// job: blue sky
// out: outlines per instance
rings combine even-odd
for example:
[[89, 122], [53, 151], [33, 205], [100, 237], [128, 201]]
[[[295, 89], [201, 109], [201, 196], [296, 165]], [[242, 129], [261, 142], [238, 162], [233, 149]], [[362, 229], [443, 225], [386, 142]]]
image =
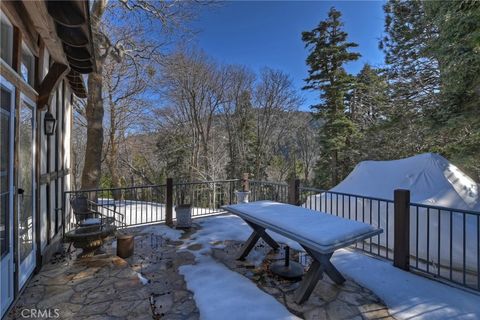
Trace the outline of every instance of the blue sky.
[[304, 84], [303, 79], [307, 77], [307, 67], [305, 63], [307, 52], [301, 39], [301, 32], [313, 29], [320, 21], [326, 18], [328, 10], [333, 6], [342, 12], [345, 29], [349, 35], [349, 40], [359, 44], [357, 51], [363, 55], [360, 59], [347, 65], [347, 70], [352, 73], [357, 73], [365, 62], [380, 67], [383, 63], [383, 54], [378, 48], [378, 41], [382, 37], [384, 22], [383, 1], [232, 1], [213, 7], [204, 7], [192, 26], [198, 31], [197, 36], [192, 40], [194, 45], [203, 50], [219, 62], [245, 65], [256, 71], [266, 66], [284, 71], [291, 76], [295, 86], [306, 100], [301, 110], [309, 110], [309, 106], [318, 102], [318, 93], [299, 91]]

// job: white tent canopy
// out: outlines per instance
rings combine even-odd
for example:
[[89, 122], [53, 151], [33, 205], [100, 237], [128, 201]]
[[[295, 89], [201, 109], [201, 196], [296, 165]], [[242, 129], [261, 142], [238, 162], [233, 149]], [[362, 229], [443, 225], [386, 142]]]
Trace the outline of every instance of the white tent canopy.
[[[423, 205], [444, 207], [449, 209], [440, 209], [420, 207], [414, 205], [410, 206], [410, 253], [422, 260], [442, 266], [452, 265], [459, 269], [466, 268], [478, 273], [477, 253], [480, 245], [478, 241], [479, 226], [479, 218], [477, 214], [468, 214], [458, 210], [480, 211], [479, 185], [455, 166], [438, 154], [426, 153], [403, 159], [388, 161], [363, 161], [340, 183], [328, 192], [309, 196], [306, 200], [305, 207], [369, 223], [385, 230], [378, 238], [372, 238], [371, 243], [389, 251], [393, 250], [394, 228], [394, 214], [393, 195], [395, 189], [410, 189], [411, 202]], [[383, 199], [391, 201], [380, 201], [375, 199]]]
[[438, 154], [426, 153], [403, 159], [387, 161], [361, 161], [350, 174], [340, 183], [331, 190], [332, 191], [393, 200], [393, 190], [398, 189], [409, 189], [411, 194], [411, 202], [464, 210], [480, 210], [480, 204], [479, 185], [446, 159]]

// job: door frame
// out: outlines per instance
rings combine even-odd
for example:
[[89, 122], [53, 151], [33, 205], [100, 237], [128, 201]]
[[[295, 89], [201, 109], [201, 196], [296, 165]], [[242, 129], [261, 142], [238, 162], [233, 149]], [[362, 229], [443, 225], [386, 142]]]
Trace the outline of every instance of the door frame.
[[[0, 277], [3, 279], [7, 280], [9, 297], [6, 299], [2, 297], [0, 304], [0, 318], [7, 311], [15, 296], [15, 258], [17, 253], [15, 246], [14, 231], [15, 227], [14, 214], [15, 207], [14, 204], [15, 194], [14, 189], [15, 183], [14, 168], [15, 120], [16, 108], [15, 104], [16, 90], [15, 86], [10, 82], [0, 75], [0, 84], [11, 92], [10, 113], [10, 123], [9, 131], [10, 135], [9, 144], [9, 166], [8, 170], [9, 174], [9, 201], [9, 226], [9, 253], [2, 258], [0, 258]], [[6, 273], [4, 270], [5, 267], [11, 271]], [[3, 290], [3, 281], [0, 290]]]
[[[37, 107], [35, 102], [21, 92], [20, 95], [19, 113], [25, 102], [31, 109], [32, 115], [32, 161], [31, 165], [32, 171], [32, 209], [31, 213], [32, 217], [32, 250], [26, 260], [30, 261], [28, 266], [23, 266], [23, 264], [20, 260], [20, 244], [16, 250], [18, 265], [18, 286], [19, 290], [23, 287], [35, 269], [37, 260], [36, 241], [36, 217], [36, 191], [37, 187], [36, 178], [36, 137], [37, 131], [36, 114]], [[18, 201], [17, 206], [18, 213], [17, 214], [17, 219], [19, 219], [20, 215], [19, 195], [15, 192], [15, 200]], [[20, 167], [17, 170], [17, 187], [20, 181], [18, 181]], [[17, 121], [18, 128], [20, 129], [20, 117]], [[16, 147], [20, 148], [20, 138], [19, 143]], [[17, 227], [19, 229], [19, 224], [17, 220]], [[17, 235], [19, 234], [17, 229]]]

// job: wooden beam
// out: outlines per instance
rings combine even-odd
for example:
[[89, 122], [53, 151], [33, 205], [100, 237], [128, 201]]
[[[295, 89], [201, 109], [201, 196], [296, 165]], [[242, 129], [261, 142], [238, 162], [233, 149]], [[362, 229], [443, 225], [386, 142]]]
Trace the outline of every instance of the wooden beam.
[[2, 60], [0, 58], [0, 66], [3, 78], [4, 77], [10, 82], [19, 90], [29, 98], [33, 101], [36, 101], [38, 96], [37, 92], [20, 77], [20, 75]]
[[20, 76], [20, 70], [22, 54], [22, 33], [18, 27], [14, 26], [13, 29], [13, 48], [12, 63], [12, 67]]
[[63, 46], [61, 41], [58, 37], [56, 31], [55, 24], [53, 18], [49, 14], [46, 7], [45, 1], [22, 1], [23, 5], [31, 20], [33, 25], [39, 34], [42, 38], [53, 60], [66, 65], [67, 61], [63, 50]]
[[53, 18], [59, 23], [66, 26], [71, 26], [75, 27], [77, 26], [81, 26], [87, 23], [87, 19], [84, 12], [85, 0], [72, 0], [68, 2], [62, 2], [51, 0], [47, 1], [47, 7], [48, 11]]
[[39, 87], [37, 106], [40, 110], [44, 110], [50, 102], [53, 95], [55, 89], [62, 79], [69, 71], [69, 69], [67, 65], [56, 62], [50, 67], [49, 71], [43, 80]]

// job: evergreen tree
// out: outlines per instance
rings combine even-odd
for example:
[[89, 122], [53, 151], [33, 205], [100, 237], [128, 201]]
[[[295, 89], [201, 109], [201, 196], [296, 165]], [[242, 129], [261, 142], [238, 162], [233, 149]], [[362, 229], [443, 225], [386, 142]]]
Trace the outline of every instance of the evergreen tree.
[[438, 31], [438, 36], [430, 40], [428, 44], [430, 54], [436, 58], [439, 62], [441, 86], [442, 103], [451, 113], [465, 111], [478, 107], [478, 101], [480, 97], [480, 1], [464, 0], [462, 1], [424, 1], [426, 19], [432, 22]]
[[439, 106], [439, 91], [440, 87], [438, 61], [429, 53], [429, 41], [438, 36], [437, 30], [431, 20], [426, 18], [424, 4], [420, 1], [389, 0], [384, 8], [386, 14], [385, 21], [385, 38], [379, 43], [385, 54], [385, 61], [387, 65], [386, 73], [389, 83], [389, 91], [390, 107], [387, 114], [388, 122], [384, 127], [385, 150], [391, 150], [390, 157], [395, 158], [410, 156], [418, 153], [430, 151], [433, 146], [428, 138], [430, 128], [424, 124], [426, 117]]
[[480, 111], [478, 107], [480, 99], [480, 1], [464, 0], [462, 1], [452, 1], [424, 2], [426, 16], [436, 27], [438, 31], [438, 37], [432, 39], [429, 43], [429, 53], [439, 61], [441, 106], [431, 115], [430, 124], [432, 128], [431, 140], [436, 142], [435, 151], [442, 153], [452, 161], [461, 166], [473, 177], [480, 180]]
[[347, 34], [343, 29], [343, 24], [340, 20], [341, 13], [332, 7], [329, 12], [326, 20], [320, 22], [318, 26], [311, 31], [302, 33], [302, 39], [309, 51], [306, 62], [309, 67], [305, 90], [320, 90], [321, 102], [313, 107], [318, 117], [324, 119], [324, 124], [320, 130], [320, 134], [322, 154], [317, 167], [317, 182], [323, 187], [330, 187], [338, 183], [348, 172], [350, 136], [355, 133], [355, 126], [351, 119], [347, 116], [345, 106], [345, 96], [352, 83], [352, 78], [345, 70], [343, 66], [347, 62], [356, 60], [360, 57], [360, 53], [350, 52], [349, 49], [359, 45], [347, 41]]
[[382, 128], [385, 154], [389, 159], [407, 156], [422, 152], [439, 152], [478, 179], [480, 175], [480, 129], [478, 125], [480, 118], [478, 103], [480, 96], [480, 58], [479, 54], [480, 32], [480, 2], [468, 0], [458, 1], [411, 1], [389, 0], [384, 7], [386, 15], [385, 29], [386, 35], [380, 44], [386, 55], [387, 72], [391, 105], [387, 113], [387, 121]]
[[352, 89], [347, 96], [347, 108], [351, 119], [355, 124], [358, 129], [357, 139], [351, 148], [352, 154], [356, 156], [352, 164], [352, 166], [360, 161], [368, 159], [380, 159], [385, 156], [385, 151], [383, 147], [383, 127], [387, 119], [388, 93], [388, 85], [385, 76], [380, 69], [374, 68], [366, 63], [355, 79]]
[[251, 101], [251, 94], [247, 91], [243, 91], [240, 95], [232, 117], [232, 124], [234, 127], [231, 134], [234, 135], [229, 141], [229, 147], [230, 159], [227, 165], [227, 177], [241, 177], [243, 173], [253, 173], [255, 169], [255, 158], [254, 149], [256, 144], [255, 127], [255, 115]]

